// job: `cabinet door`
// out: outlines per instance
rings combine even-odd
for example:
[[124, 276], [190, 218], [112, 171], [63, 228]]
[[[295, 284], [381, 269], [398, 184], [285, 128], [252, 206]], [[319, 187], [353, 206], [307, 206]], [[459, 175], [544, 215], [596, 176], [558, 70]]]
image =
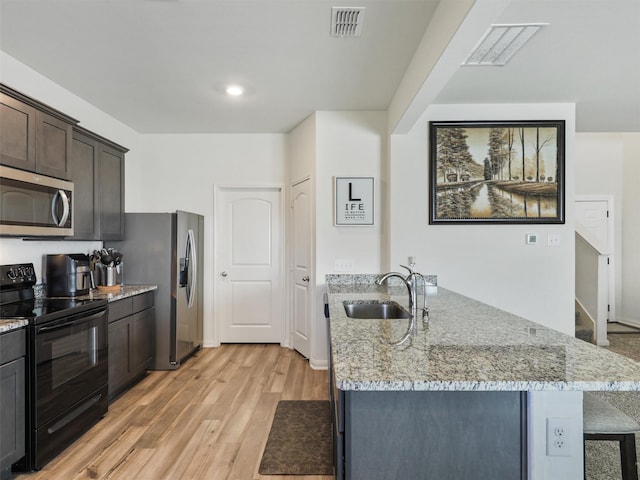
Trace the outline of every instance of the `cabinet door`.
[[155, 336], [154, 332], [155, 316], [155, 309], [151, 308], [135, 314], [132, 316], [132, 322], [133, 338], [131, 355], [132, 363], [132, 371], [134, 376], [142, 374], [150, 366], [153, 359]]
[[131, 331], [131, 317], [127, 317], [109, 324], [108, 330], [109, 340], [109, 359], [108, 363], [109, 371], [109, 400], [113, 399], [130, 380], [131, 370], [131, 365], [130, 356], [132, 332]]
[[68, 179], [68, 164], [71, 153], [72, 131], [72, 125], [41, 111], [36, 111], [36, 137], [37, 141], [36, 152], [36, 171], [42, 174], [64, 179]]
[[124, 236], [124, 153], [115, 149], [105, 146], [101, 146], [100, 151], [97, 186], [100, 209], [100, 240], [121, 240]]
[[0, 366], [0, 470], [4, 470], [23, 456], [25, 452], [25, 361], [23, 357], [19, 359]]
[[0, 163], [25, 170], [35, 171], [36, 163], [36, 109], [5, 94], [0, 93]]
[[72, 151], [68, 167], [69, 180], [74, 181], [74, 233], [73, 240], [99, 240], [99, 207], [97, 203], [96, 187], [98, 152], [98, 142], [74, 131], [72, 143]]

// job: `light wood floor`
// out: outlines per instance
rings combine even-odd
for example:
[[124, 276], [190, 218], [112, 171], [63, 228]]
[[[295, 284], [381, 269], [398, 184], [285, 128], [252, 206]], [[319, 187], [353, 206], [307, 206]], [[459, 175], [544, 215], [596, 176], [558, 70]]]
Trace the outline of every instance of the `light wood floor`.
[[334, 476], [261, 476], [257, 472], [277, 404], [280, 399], [328, 399], [327, 371], [313, 371], [305, 359], [296, 352], [276, 345], [224, 345], [218, 348], [203, 349], [174, 372], [150, 372], [146, 378], [110, 405], [108, 414], [93, 428], [39, 472], [18, 476], [20, 480], [134, 479], [139, 480], [181, 479], [236, 480], [331, 480]]

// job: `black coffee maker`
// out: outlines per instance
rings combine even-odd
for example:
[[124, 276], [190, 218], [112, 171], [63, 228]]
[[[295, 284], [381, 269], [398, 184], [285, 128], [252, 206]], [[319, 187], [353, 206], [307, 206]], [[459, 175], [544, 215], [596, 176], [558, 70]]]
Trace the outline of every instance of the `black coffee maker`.
[[91, 270], [90, 265], [90, 256], [83, 254], [57, 254], [53, 255], [46, 255], [45, 262], [45, 272], [47, 288], [47, 296], [52, 297], [73, 297], [88, 294], [92, 286]]

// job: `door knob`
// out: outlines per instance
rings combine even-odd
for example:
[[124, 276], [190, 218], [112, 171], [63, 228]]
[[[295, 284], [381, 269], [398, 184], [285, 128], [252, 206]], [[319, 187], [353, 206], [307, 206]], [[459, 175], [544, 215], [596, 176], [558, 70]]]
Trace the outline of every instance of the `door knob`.
[[221, 274], [222, 277], [227, 277], [227, 275], [228, 275], [226, 271], [223, 271]]
[[309, 282], [310, 278], [309, 276], [306, 276], [302, 278], [302, 281], [307, 282]]

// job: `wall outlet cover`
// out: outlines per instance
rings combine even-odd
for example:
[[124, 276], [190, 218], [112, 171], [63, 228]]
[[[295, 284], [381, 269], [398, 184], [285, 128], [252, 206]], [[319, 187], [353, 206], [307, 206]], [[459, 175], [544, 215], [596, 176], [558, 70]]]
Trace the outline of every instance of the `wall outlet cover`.
[[334, 268], [335, 272], [340, 273], [348, 273], [353, 272], [354, 266], [354, 259], [336, 259], [334, 262]]
[[547, 418], [547, 456], [571, 456], [570, 432], [571, 424], [570, 419], [566, 418]]

